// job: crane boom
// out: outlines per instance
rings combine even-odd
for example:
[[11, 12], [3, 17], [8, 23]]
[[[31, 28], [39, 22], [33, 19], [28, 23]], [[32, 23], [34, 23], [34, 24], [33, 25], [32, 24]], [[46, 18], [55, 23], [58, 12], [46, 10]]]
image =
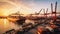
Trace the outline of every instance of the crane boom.
[[51, 2], [51, 10], [53, 13], [53, 4]]
[[42, 10], [42, 9], [38, 12], [40, 13]]
[[35, 14], [38, 15], [39, 15], [42, 10], [42, 9], [37, 13], [36, 11]]
[[57, 1], [55, 4], [55, 13], [57, 9]]

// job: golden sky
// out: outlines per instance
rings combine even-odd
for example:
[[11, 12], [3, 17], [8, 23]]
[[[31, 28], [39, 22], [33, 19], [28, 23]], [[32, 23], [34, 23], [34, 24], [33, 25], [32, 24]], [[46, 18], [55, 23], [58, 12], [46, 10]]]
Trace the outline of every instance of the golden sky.
[[19, 11], [24, 14], [27, 14], [32, 13], [33, 10], [28, 6], [22, 3], [23, 2], [18, 2], [15, 0], [0, 0], [0, 15], [10, 15], [8, 14], [14, 13], [18, 11]]
[[[58, 2], [57, 11], [60, 11], [60, 0], [0, 0], [0, 15], [8, 15], [12, 13], [14, 13], [18, 11], [20, 11], [20, 13], [27, 14], [38, 12], [39, 12], [41, 8], [44, 8], [46, 10], [48, 7], [48, 11], [51, 12], [51, 4], [52, 2], [54, 7], [52, 8], [55, 8], [55, 2], [57, 1]], [[43, 14], [43, 11], [42, 12]]]

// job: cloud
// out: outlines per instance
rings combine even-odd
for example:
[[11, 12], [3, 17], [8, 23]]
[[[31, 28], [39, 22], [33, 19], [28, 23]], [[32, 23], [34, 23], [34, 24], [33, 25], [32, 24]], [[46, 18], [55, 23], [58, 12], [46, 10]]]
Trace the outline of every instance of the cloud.
[[[23, 3], [17, 0], [3, 0], [1, 1], [0, 2], [0, 14], [1, 12], [0, 16], [2, 14], [7, 15], [7, 13], [11, 13], [10, 14], [14, 12], [20, 11], [20, 12], [24, 14], [31, 13], [32, 9], [30, 7]], [[16, 1], [17, 1], [17, 2], [16, 3]], [[4, 11], [5, 11], [5, 12], [4, 13]], [[23, 13], [23, 12], [24, 12], [25, 13]]]

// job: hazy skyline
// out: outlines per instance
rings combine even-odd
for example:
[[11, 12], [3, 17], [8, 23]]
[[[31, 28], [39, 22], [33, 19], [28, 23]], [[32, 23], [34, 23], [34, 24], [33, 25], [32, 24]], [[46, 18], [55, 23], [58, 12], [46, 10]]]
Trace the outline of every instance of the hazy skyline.
[[[59, 5], [60, 1], [60, 0], [0, 0], [0, 15], [6, 15], [19, 11], [24, 14], [28, 14], [32, 13], [37, 12], [42, 8], [47, 9], [48, 7], [50, 13], [51, 11], [51, 3], [53, 3], [53, 7], [55, 8], [55, 2], [57, 1], [58, 2], [57, 9], [58, 13], [60, 10], [59, 11], [60, 7], [60, 3]], [[42, 11], [42, 13], [43, 13], [43, 12]]]

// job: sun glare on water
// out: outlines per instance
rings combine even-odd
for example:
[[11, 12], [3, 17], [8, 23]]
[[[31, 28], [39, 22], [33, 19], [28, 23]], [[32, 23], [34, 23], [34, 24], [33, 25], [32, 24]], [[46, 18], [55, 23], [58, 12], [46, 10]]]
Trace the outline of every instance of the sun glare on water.
[[8, 27], [8, 20], [6, 19], [4, 19], [4, 26], [5, 28]]

